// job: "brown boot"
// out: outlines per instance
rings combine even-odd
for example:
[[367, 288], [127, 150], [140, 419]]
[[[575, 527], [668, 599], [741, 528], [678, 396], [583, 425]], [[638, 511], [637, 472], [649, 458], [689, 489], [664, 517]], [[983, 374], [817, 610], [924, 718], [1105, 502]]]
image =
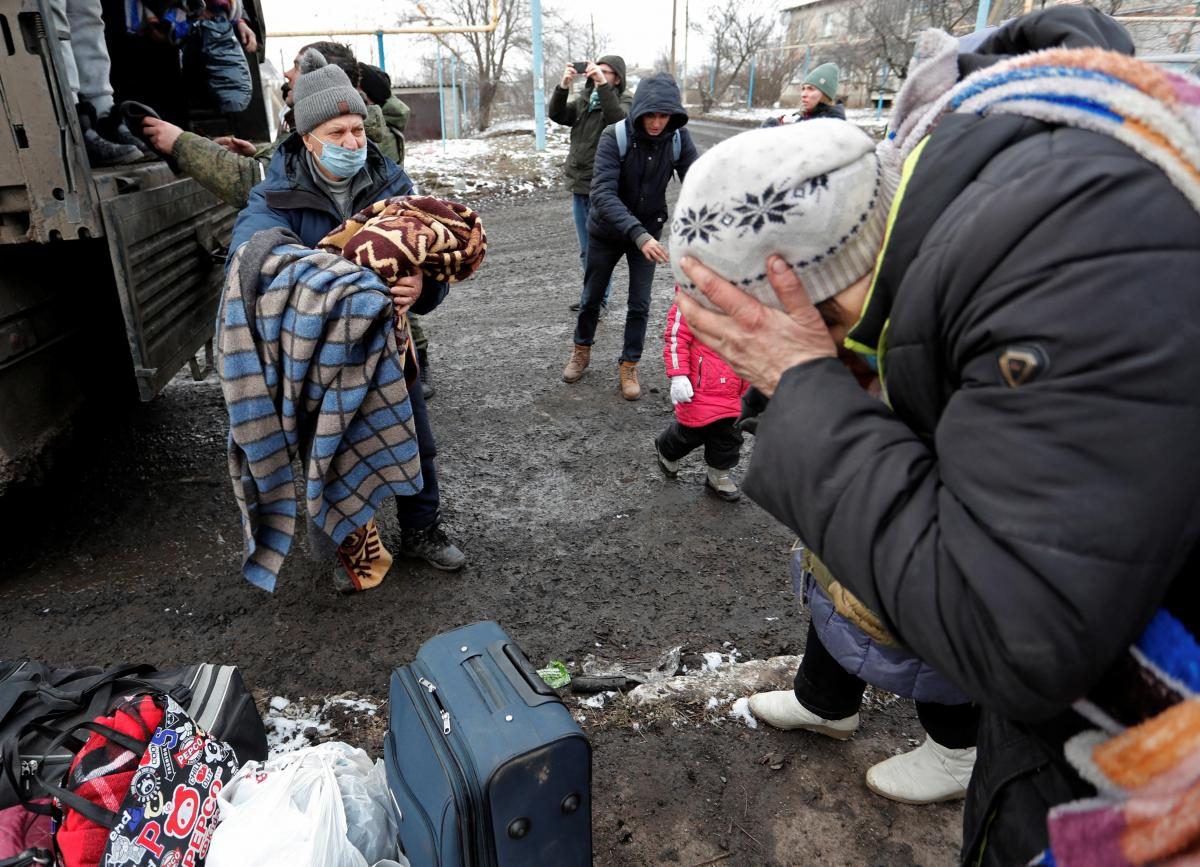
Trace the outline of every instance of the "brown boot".
[[641, 395], [641, 389], [637, 375], [636, 362], [620, 361], [619, 366], [619, 378], [622, 395], [625, 399], [630, 401], [639, 399]]
[[562, 374], [563, 382], [574, 383], [581, 379], [590, 362], [591, 346], [575, 344], [572, 357], [564, 368]]

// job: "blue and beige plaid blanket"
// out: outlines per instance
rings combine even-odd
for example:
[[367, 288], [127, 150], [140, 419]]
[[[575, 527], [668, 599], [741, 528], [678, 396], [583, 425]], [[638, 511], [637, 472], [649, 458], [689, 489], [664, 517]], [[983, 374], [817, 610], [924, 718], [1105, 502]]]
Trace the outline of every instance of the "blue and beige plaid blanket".
[[411, 405], [395, 340], [393, 306], [379, 276], [338, 256], [305, 248], [285, 230], [262, 231], [237, 252], [230, 264], [217, 321], [218, 370], [230, 420], [228, 465], [242, 519], [245, 547], [242, 570], [248, 581], [270, 592], [292, 543], [296, 520], [295, 461], [300, 457], [306, 472], [305, 494], [312, 552], [329, 550], [371, 518], [385, 497], [418, 493], [423, 485]]

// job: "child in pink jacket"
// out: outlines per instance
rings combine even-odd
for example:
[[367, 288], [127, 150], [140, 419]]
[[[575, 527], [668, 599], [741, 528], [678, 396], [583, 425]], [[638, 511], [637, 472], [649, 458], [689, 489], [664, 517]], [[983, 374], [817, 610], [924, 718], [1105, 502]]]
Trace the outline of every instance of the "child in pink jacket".
[[681, 459], [699, 446], [704, 446], [707, 469], [706, 487], [720, 498], [729, 501], [736, 501], [742, 494], [728, 473], [739, 461], [743, 435], [733, 424], [741, 412], [741, 396], [749, 388], [715, 352], [694, 339], [677, 306], [673, 303], [668, 314], [665, 333], [664, 360], [671, 383], [670, 392], [676, 418], [655, 440], [656, 455], [661, 469], [670, 478], [676, 477]]

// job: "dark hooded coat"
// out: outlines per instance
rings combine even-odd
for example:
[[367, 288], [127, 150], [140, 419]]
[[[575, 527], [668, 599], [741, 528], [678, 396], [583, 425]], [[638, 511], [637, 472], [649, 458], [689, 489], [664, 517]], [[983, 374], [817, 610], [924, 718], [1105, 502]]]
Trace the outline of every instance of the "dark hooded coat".
[[[573, 194], [589, 195], [593, 173], [593, 168], [599, 138], [606, 127], [623, 119], [628, 115], [633, 97], [626, 87], [626, 66], [622, 57], [614, 55], [600, 57], [596, 64], [608, 64], [621, 79], [614, 88], [606, 83], [597, 87], [589, 78], [581, 94], [575, 100], [568, 100], [569, 90], [559, 85], [554, 88], [547, 110], [548, 117], [557, 123], [571, 127], [570, 146], [565, 168], [566, 183]], [[593, 92], [598, 93], [598, 103], [592, 107], [591, 100]]]
[[[1025, 864], [1046, 846], [1048, 807], [1095, 792], [1064, 760], [1063, 741], [1089, 724], [1070, 708], [1099, 684], [1160, 607], [1200, 635], [1200, 394], [1195, 387], [1200, 330], [1200, 216], [1161, 170], [1112, 137], [1013, 116], [954, 114], [943, 118], [924, 145], [895, 204], [873, 291], [849, 338], [878, 351], [891, 408], [866, 394], [836, 359], [817, 360], [786, 371], [759, 425], [745, 491], [799, 534], [852, 593], [882, 618], [890, 631], [985, 708], [964, 818], [964, 861], [989, 865]], [[978, 68], [1007, 53], [1064, 45], [1132, 49], [1127, 35], [1090, 9], [1060, 6], [996, 32], [960, 69]]]
[[[645, 78], [640, 84], [634, 98], [630, 117], [620, 122], [625, 124], [628, 149], [625, 158], [621, 159], [614, 129], [607, 128], [600, 138], [591, 189], [591, 204], [587, 223], [589, 234], [612, 241], [632, 242], [639, 247], [648, 237], [659, 238], [668, 216], [666, 190], [673, 173], [682, 180], [699, 154], [685, 126], [688, 120], [677, 85], [672, 77], [664, 73]], [[649, 113], [671, 114], [671, 118], [663, 132], [654, 137], [646, 133], [640, 118]], [[673, 134], [680, 130], [681, 144], [679, 160], [673, 160]]]

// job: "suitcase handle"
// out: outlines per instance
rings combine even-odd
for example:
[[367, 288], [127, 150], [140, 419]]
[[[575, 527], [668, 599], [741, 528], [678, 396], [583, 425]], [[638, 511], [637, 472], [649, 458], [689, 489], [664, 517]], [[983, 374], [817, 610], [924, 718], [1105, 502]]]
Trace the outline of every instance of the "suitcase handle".
[[556, 691], [542, 680], [519, 646], [512, 642], [501, 640], [490, 645], [489, 650], [498, 663], [505, 659], [511, 664], [500, 666], [516, 690], [530, 707], [538, 706], [547, 702], [560, 700]]

